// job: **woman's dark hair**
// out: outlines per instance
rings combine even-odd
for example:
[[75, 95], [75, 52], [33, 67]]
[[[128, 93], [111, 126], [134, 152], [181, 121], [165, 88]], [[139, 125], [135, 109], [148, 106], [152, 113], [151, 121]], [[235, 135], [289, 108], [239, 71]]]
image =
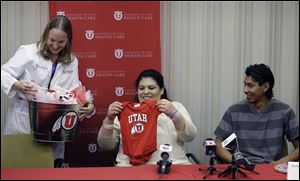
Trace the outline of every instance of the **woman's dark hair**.
[[247, 76], [251, 76], [257, 83], [258, 81], [259, 86], [260, 86], [266, 82], [268, 82], [270, 85], [269, 89], [265, 92], [267, 98], [270, 99], [273, 97], [273, 90], [272, 90], [274, 86], [274, 77], [272, 72], [268, 66], [264, 64], [253, 64], [255, 65], [250, 65], [246, 68], [245, 73]]
[[[170, 100], [167, 95], [167, 91], [164, 84], [164, 79], [161, 73], [156, 70], [152, 69], [149, 69], [142, 71], [139, 75], [135, 82], [136, 89], [138, 89], [139, 84], [141, 80], [141, 79], [146, 78], [151, 78], [156, 81], [157, 85], [161, 88], [159, 89], [164, 89], [164, 93], [162, 94], [161, 99], [165, 99]], [[138, 102], [138, 95], [135, 96], [135, 101]]]
[[54, 28], [60, 29], [66, 33], [67, 33], [68, 39], [65, 48], [60, 52], [59, 53], [58, 57], [57, 62], [61, 62], [65, 64], [68, 64], [72, 62], [71, 52], [72, 50], [72, 26], [70, 21], [67, 17], [60, 15], [56, 16], [54, 16], [48, 23], [44, 30], [43, 34], [38, 42], [39, 52], [45, 59], [50, 59], [52, 54], [50, 50], [48, 49], [47, 42], [49, 34], [49, 31]]

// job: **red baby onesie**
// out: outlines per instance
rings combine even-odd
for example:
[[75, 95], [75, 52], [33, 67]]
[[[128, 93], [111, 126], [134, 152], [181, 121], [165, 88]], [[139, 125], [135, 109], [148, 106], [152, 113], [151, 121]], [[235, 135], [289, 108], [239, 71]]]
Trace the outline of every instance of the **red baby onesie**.
[[123, 152], [130, 157], [130, 164], [136, 165], [145, 163], [150, 159], [151, 155], [157, 148], [157, 118], [160, 113], [156, 106], [156, 100], [148, 100], [141, 103], [137, 103], [123, 102], [123, 109], [119, 116], [121, 131], [123, 147]]

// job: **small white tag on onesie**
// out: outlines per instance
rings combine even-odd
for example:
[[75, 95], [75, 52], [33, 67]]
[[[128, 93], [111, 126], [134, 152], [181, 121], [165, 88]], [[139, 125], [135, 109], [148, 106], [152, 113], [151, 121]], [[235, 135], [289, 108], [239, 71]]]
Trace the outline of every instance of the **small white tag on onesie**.
[[134, 108], [139, 107], [140, 107], [140, 104], [136, 104], [135, 103]]

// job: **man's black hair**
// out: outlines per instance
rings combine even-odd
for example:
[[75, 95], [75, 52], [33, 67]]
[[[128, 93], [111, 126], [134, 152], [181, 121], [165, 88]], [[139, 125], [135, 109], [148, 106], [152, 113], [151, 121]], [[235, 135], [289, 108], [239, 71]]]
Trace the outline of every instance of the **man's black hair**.
[[250, 65], [246, 68], [245, 73], [247, 76], [251, 76], [257, 83], [258, 81], [259, 86], [260, 86], [266, 82], [268, 82], [270, 85], [269, 89], [265, 92], [267, 98], [270, 99], [273, 97], [273, 90], [272, 90], [274, 86], [274, 77], [272, 72], [268, 66], [264, 64], [253, 64], [255, 65]]

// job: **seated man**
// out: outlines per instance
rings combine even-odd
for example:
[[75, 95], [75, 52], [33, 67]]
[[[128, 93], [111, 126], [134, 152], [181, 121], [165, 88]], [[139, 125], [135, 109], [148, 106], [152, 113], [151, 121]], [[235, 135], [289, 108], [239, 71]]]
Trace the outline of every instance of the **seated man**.
[[[224, 114], [222, 119], [215, 131], [216, 139], [215, 141], [217, 146], [216, 153], [220, 158], [230, 163], [232, 162], [232, 155], [228, 150], [223, 148], [221, 142], [233, 133], [237, 134], [238, 147], [240, 152], [252, 163], [272, 163], [277, 164], [291, 161], [295, 161], [299, 159], [299, 120], [290, 106], [274, 98], [272, 89], [274, 85], [274, 77], [269, 67], [263, 64], [255, 64], [247, 67], [245, 71], [244, 86], [243, 90], [247, 98], [229, 107]], [[293, 143], [294, 149], [289, 155], [283, 157], [281, 155], [284, 136], [291, 142]]]

